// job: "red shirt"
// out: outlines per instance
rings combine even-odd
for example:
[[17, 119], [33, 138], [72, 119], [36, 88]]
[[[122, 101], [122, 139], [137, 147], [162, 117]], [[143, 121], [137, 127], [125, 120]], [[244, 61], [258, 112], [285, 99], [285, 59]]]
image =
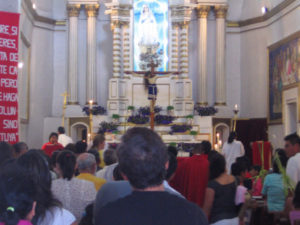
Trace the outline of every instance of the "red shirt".
[[43, 149], [44, 153], [50, 157], [51, 157], [53, 152], [55, 151], [64, 149], [64, 148], [60, 143], [54, 144], [53, 144], [49, 142], [47, 143], [45, 143], [42, 147], [42, 151]]

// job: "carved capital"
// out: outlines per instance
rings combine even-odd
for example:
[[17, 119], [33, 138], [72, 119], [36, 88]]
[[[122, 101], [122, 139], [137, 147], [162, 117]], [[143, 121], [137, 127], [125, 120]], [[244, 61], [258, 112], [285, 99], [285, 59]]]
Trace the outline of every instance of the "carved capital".
[[114, 30], [116, 28], [121, 28], [121, 27], [123, 23], [122, 22], [118, 20], [115, 20], [111, 22], [111, 30]]
[[222, 5], [218, 5], [214, 7], [214, 11], [215, 11], [216, 18], [225, 18], [227, 13], [228, 7], [229, 6]]
[[79, 4], [68, 4], [67, 7], [68, 16], [71, 17], [78, 17], [79, 15], [81, 5]]
[[87, 15], [89, 17], [96, 17], [98, 16], [99, 8], [100, 8], [99, 4], [92, 4], [88, 5], [85, 5], [86, 16]]
[[197, 7], [197, 14], [198, 18], [207, 18], [210, 10], [210, 6], [200, 5]]

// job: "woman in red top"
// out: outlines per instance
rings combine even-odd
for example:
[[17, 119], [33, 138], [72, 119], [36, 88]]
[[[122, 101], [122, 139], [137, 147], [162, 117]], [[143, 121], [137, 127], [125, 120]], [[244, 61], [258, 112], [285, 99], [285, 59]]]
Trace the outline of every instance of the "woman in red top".
[[58, 134], [54, 132], [50, 134], [49, 138], [49, 142], [44, 144], [42, 147], [42, 149], [46, 155], [49, 155], [47, 156], [51, 157], [53, 152], [55, 151], [64, 149], [64, 147], [59, 143], [58, 142]]

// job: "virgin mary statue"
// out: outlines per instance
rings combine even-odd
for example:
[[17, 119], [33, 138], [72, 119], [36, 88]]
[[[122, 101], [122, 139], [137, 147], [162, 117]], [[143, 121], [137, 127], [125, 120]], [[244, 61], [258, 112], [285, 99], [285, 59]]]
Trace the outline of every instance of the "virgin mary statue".
[[154, 16], [148, 5], [143, 5], [140, 18], [138, 30], [139, 36], [139, 41], [138, 43], [140, 47], [149, 47], [154, 46], [159, 44], [158, 40], [157, 24]]

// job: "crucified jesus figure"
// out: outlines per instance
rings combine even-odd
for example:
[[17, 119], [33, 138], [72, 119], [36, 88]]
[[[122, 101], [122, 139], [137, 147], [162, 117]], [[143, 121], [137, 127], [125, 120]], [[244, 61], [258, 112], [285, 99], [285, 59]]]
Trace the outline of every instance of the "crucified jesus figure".
[[155, 72], [155, 68], [159, 65], [158, 64], [154, 64], [153, 61], [147, 66], [151, 68], [151, 70], [146, 72], [145, 71], [133, 72], [126, 71], [125, 73], [130, 74], [134, 76], [143, 77], [144, 79], [145, 90], [148, 91], [148, 99], [150, 102], [150, 126], [153, 131], [154, 129], [154, 123], [155, 111], [154, 111], [157, 98], [157, 93], [158, 93], [157, 89], [156, 80], [160, 78], [163, 78], [168, 77], [173, 74], [178, 74], [178, 72]]

